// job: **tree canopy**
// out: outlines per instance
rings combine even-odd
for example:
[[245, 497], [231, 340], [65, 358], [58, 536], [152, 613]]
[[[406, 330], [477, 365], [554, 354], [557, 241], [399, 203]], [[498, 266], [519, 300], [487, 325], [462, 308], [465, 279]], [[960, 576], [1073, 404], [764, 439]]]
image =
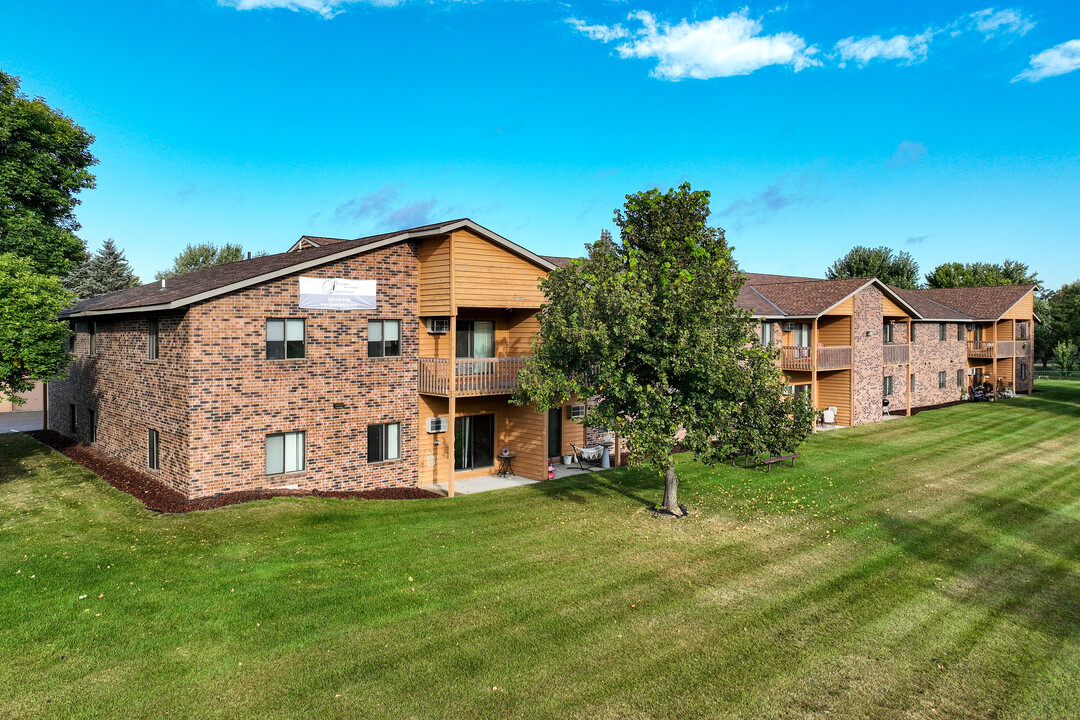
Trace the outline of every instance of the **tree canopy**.
[[979, 262], [971, 263], [945, 263], [938, 266], [925, 277], [928, 288], [945, 288], [1014, 285], [1038, 284], [1037, 272], [1032, 272], [1026, 264], [1007, 259], [1001, 264]]
[[20, 92], [18, 79], [0, 71], [0, 253], [6, 252], [30, 259], [38, 273], [63, 276], [86, 257], [84, 242], [75, 234], [80, 227], [73, 212], [79, 201], [76, 196], [79, 191], [95, 187], [95, 177], [88, 169], [97, 162], [88, 149], [94, 137], [60, 112], [49, 107], [42, 98], [29, 99]]
[[74, 293], [78, 300], [92, 298], [136, 286], [140, 284], [139, 279], [131, 269], [123, 252], [117, 249], [111, 238], [106, 240], [101, 248], [65, 278], [64, 287]]
[[[219, 247], [213, 243], [205, 242], [194, 244], [188, 244], [176, 257], [171, 268], [155, 273], [155, 281], [194, 271], [206, 267], [238, 261], [244, 259], [244, 252], [242, 246], [238, 244], [226, 243]], [[264, 256], [266, 252], [256, 252], [255, 256]]]
[[587, 257], [552, 271], [541, 283], [549, 301], [539, 312], [540, 338], [523, 373], [516, 403], [536, 403], [542, 409], [556, 407], [574, 397], [591, 400], [584, 424], [613, 431], [627, 440], [631, 463], [651, 469], [665, 478], [663, 510], [680, 515], [673, 455], [676, 446], [692, 451], [699, 460], [713, 464], [740, 450], [786, 452], [797, 446], [812, 430], [813, 412], [803, 398], [784, 398], [785, 384], [773, 350], [758, 344], [752, 320], [735, 303], [743, 281], [720, 229], [708, 227], [709, 194], [683, 185], [664, 194], [656, 189], [627, 196], [624, 209], [615, 213], [620, 243], [606, 234], [587, 247]]
[[0, 253], [0, 331], [0, 396], [8, 396], [21, 403], [14, 395], [32, 389], [36, 381], [47, 381], [62, 373], [72, 359], [66, 349], [66, 341], [69, 336], [68, 323], [58, 320], [58, 314], [73, 301], [72, 296], [65, 292], [57, 278], [40, 274], [30, 260], [11, 253]]
[[876, 277], [887, 284], [906, 289], [915, 289], [919, 282], [919, 265], [908, 252], [896, 252], [884, 246], [875, 248], [856, 246], [845, 255], [837, 260], [827, 269], [825, 274], [827, 279]]

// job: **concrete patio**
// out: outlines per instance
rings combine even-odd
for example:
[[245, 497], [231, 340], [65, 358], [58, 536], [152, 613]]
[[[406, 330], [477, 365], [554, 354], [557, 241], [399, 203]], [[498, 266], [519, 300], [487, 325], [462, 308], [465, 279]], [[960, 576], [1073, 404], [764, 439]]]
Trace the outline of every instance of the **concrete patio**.
[[[455, 495], [465, 495], [535, 484], [541, 481], [515, 475], [501, 476], [493, 476], [455, 480]], [[556, 479], [589, 473], [603, 471], [599, 467], [582, 470], [575, 464], [568, 466], [556, 462], [554, 466]], [[431, 490], [445, 495], [448, 491], [446, 483], [436, 483]]]
[[0, 433], [11, 432], [17, 432], [42, 429], [43, 415], [42, 411], [17, 411], [11, 412], [0, 413]]

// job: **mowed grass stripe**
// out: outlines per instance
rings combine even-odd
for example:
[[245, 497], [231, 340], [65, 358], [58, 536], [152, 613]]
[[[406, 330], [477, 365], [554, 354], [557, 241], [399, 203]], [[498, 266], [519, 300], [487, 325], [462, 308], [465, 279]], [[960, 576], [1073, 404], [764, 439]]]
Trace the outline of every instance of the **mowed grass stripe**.
[[369, 502], [283, 498], [182, 516], [157, 516], [80, 468], [22, 436], [0, 437], [0, 621], [0, 717], [273, 717], [566, 718], [1070, 717], [1079, 715], [1080, 579], [1080, 383], [1050, 382], [1031, 398], [958, 407], [812, 437], [795, 467], [766, 473], [727, 467], [706, 468], [680, 457], [683, 499], [695, 513], [680, 522], [657, 521], [646, 508], [661, 496], [658, 479], [623, 470], [445, 501]]

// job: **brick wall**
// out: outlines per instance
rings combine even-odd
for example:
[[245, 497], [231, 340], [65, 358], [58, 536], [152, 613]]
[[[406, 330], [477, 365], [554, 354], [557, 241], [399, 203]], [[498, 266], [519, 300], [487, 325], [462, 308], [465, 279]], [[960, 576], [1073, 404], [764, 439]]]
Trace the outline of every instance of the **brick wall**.
[[853, 424], [857, 425], [881, 419], [882, 412], [882, 384], [883, 372], [883, 295], [878, 288], [871, 286], [855, 293], [853, 317], [855, 343], [853, 349], [854, 394], [853, 401]]
[[[417, 450], [418, 262], [415, 246], [405, 243], [304, 271], [199, 304], [189, 310], [192, 343], [190, 369], [192, 497], [253, 488], [296, 485], [302, 488], [346, 490], [417, 484]], [[377, 310], [298, 310], [298, 275], [374, 279], [378, 282]], [[271, 476], [265, 475], [265, 440], [267, 433], [306, 432], [306, 467], [303, 471]], [[265, 323], [268, 318], [303, 318], [306, 322], [306, 355], [303, 359], [266, 360]], [[401, 422], [401, 459], [377, 463], [367, 463], [367, 425], [387, 422]], [[401, 358], [368, 358], [367, 346], [369, 319], [401, 319]]]
[[[961, 389], [956, 383], [957, 370], [967, 370], [967, 342], [958, 340], [957, 323], [946, 323], [945, 341], [940, 339], [939, 322], [913, 323], [914, 339], [912, 350], [912, 371], [916, 376], [916, 382], [912, 395], [912, 408], [938, 405], [959, 400]], [[944, 389], [939, 388], [939, 374], [942, 370], [946, 373]], [[965, 387], [968, 381], [965, 374]]]
[[[148, 316], [125, 315], [107, 316], [97, 321], [96, 353], [90, 356], [89, 322], [76, 322], [75, 358], [66, 379], [51, 381], [49, 391], [49, 428], [85, 443], [90, 441], [89, 410], [98, 412], [97, 440], [92, 447], [157, 478], [181, 492], [189, 492], [188, 442], [190, 427], [187, 400], [187, 337], [189, 322], [184, 312], [155, 315], [159, 323], [159, 356], [157, 360], [147, 359]], [[149, 428], [159, 431], [159, 470], [150, 470], [147, 465], [147, 438]], [[78, 429], [71, 432], [71, 403], [77, 407]]]

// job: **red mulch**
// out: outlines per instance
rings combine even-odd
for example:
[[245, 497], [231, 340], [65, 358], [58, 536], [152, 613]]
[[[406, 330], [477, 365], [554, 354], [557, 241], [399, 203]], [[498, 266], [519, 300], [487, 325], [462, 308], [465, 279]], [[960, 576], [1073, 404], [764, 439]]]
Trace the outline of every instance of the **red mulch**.
[[150, 510], [165, 513], [180, 513], [211, 509], [239, 503], [285, 496], [311, 496], [346, 499], [387, 500], [439, 498], [438, 494], [415, 487], [394, 487], [360, 491], [256, 490], [229, 492], [203, 498], [187, 499], [182, 494], [150, 476], [130, 468], [118, 461], [52, 430], [37, 430], [24, 433], [52, 448], [95, 473], [115, 488], [138, 499]]

